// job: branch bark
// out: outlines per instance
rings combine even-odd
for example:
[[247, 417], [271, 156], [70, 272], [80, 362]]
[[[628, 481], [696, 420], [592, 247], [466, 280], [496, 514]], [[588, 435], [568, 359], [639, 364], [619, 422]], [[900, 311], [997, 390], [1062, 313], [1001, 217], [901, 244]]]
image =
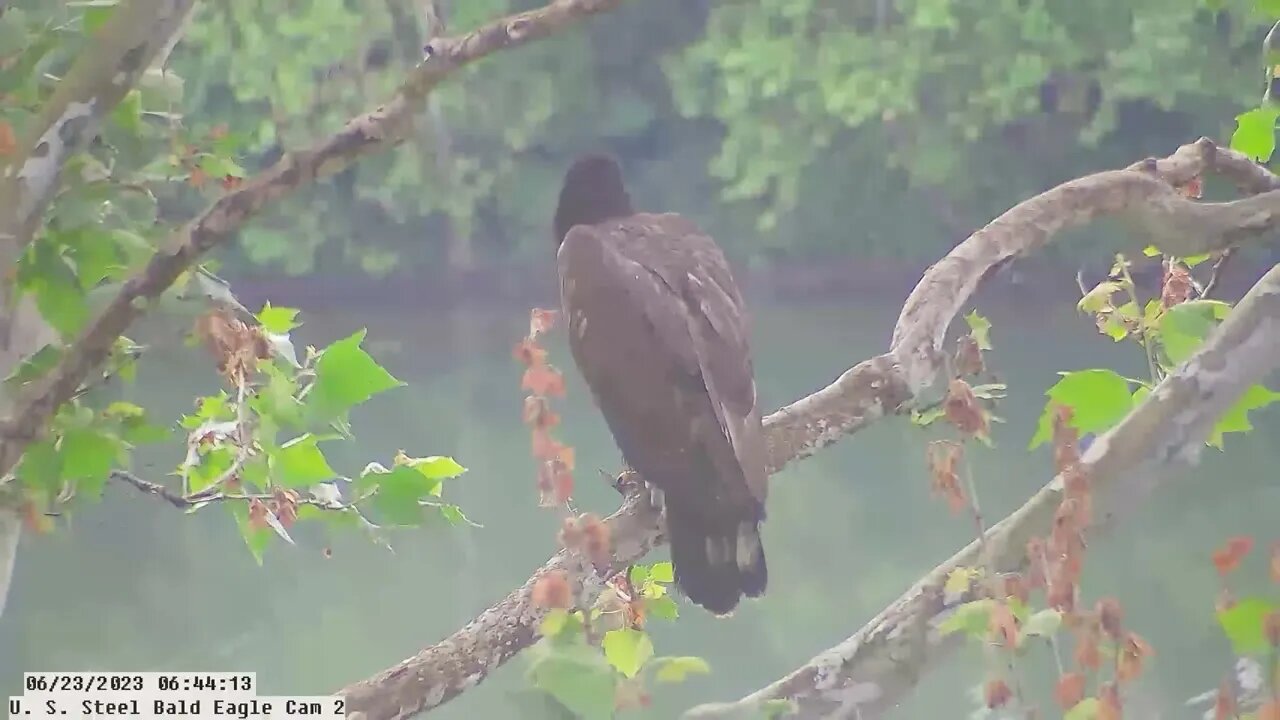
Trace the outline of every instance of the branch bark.
[[68, 347], [61, 361], [45, 376], [23, 388], [10, 415], [0, 426], [0, 477], [10, 474], [28, 444], [40, 437], [57, 408], [69, 399], [83, 380], [106, 359], [114, 342], [147, 307], [207, 251], [230, 240], [244, 223], [265, 207], [311, 182], [339, 172], [360, 157], [399, 144], [410, 129], [415, 109], [429, 92], [454, 71], [488, 55], [542, 38], [595, 14], [614, 8], [623, 0], [556, 0], [543, 7], [497, 20], [466, 35], [433, 39], [426, 47], [428, 58], [418, 65], [389, 102], [349, 121], [343, 129], [306, 150], [287, 153], [274, 165], [217, 200], [206, 211], [177, 231], [138, 273], [125, 282], [120, 291]]
[[[984, 279], [1000, 265], [1045, 246], [1059, 230], [1108, 214], [1128, 215], [1147, 231], [1177, 216], [1196, 231], [1174, 239], [1152, 237], [1147, 240], [1170, 252], [1187, 255], [1190, 247], [1209, 249], [1280, 224], [1280, 182], [1243, 156], [1201, 139], [1160, 160], [1148, 159], [1123, 170], [1105, 172], [1072, 181], [1018, 205], [969, 238], [927, 271], [904, 305], [888, 352], [857, 364], [826, 387], [764, 418], [770, 474], [879, 419], [901, 411], [931, 386], [943, 368], [943, 343], [948, 327]], [[523, 585], [449, 637], [390, 668], [341, 690], [357, 718], [376, 720], [403, 718], [441, 705], [474, 686], [537, 639], [535, 630], [544, 613], [531, 603], [531, 590], [542, 574], [570, 567], [571, 560], [563, 551], [554, 556]], [[615, 563], [621, 568], [642, 558], [650, 549], [664, 542], [660, 518], [643, 502], [632, 496], [606, 521], [615, 544]], [[1190, 201], [1173, 189], [1206, 172], [1219, 173], [1243, 188], [1266, 194], [1233, 203], [1208, 204]], [[599, 578], [569, 574], [573, 577], [599, 591]]]
[[[1094, 507], [1110, 524], [1160, 481], [1195, 461], [1217, 419], [1250, 387], [1280, 365], [1280, 265], [1265, 275], [1196, 353], [1167, 378], [1120, 424], [1097, 439], [1081, 459], [1098, 495]], [[1180, 150], [1165, 162], [1146, 161], [1118, 173], [1103, 173], [1067, 183], [1015, 207], [966, 241], [929, 272], [954, 259], [960, 275], [971, 279], [996, 247], [1021, 247], [1020, 253], [1047, 242], [1055, 231], [1103, 212], [1127, 212], [1146, 230], [1180, 231], [1175, 236], [1147, 238], [1169, 253], [1187, 255], [1218, 247], [1223, 238], [1243, 236], [1260, 222], [1261, 195], [1234, 203], [1203, 205], [1208, 211], [1192, 210], [1137, 177], [1160, 178], [1167, 189], [1207, 170], [1224, 174], [1249, 191], [1276, 188], [1276, 177], [1203, 139]], [[940, 636], [935, 629], [960, 604], [976, 599], [975, 590], [947, 595], [942, 588], [955, 568], [977, 565], [983, 541], [974, 541], [928, 574], [852, 636], [776, 682], [737, 701], [696, 707], [684, 716], [700, 720], [757, 717], [766, 706], [779, 700], [790, 704], [793, 718], [877, 718], [898, 703], [928, 668], [959, 644], [957, 638]], [[1064, 489], [1060, 476], [985, 534], [986, 558], [995, 572], [1011, 572], [1024, 568], [1026, 541], [1049, 531]], [[906, 338], [917, 337], [916, 353], [925, 352], [927, 333], [904, 326], [914, 308], [933, 308], [926, 295], [918, 295], [929, 279], [929, 274], [908, 301], [895, 334], [895, 344], [907, 347]], [[969, 283], [952, 281], [933, 291], [971, 291]], [[1180, 226], [1172, 218], [1182, 218], [1190, 225]]]
[[0, 179], [0, 246], [0, 267], [10, 267], [32, 238], [42, 216], [58, 188], [62, 168], [69, 157], [85, 149], [98, 130], [101, 121], [129, 91], [160, 55], [173, 45], [171, 41], [190, 15], [196, 0], [132, 0], [121, 5], [94, 36], [87, 51], [81, 54], [43, 107], [35, 124], [20, 146], [20, 154]]
[[[10, 269], [34, 235], [40, 220], [56, 191], [65, 160], [86, 147], [103, 119], [137, 81], [143, 72], [171, 47], [194, 6], [194, 0], [131, 0], [117, 9], [56, 88], [18, 152], [0, 174], [0, 268]], [[15, 298], [9, 279], [0, 283], [0, 342], [0, 374], [7, 376], [23, 358], [57, 339], [29, 297]], [[23, 522], [9, 493], [4, 493], [5, 480], [0, 479], [0, 616], [7, 602]], [[15, 406], [7, 392], [0, 405], [11, 417]], [[12, 468], [12, 462], [0, 474], [5, 477]]]

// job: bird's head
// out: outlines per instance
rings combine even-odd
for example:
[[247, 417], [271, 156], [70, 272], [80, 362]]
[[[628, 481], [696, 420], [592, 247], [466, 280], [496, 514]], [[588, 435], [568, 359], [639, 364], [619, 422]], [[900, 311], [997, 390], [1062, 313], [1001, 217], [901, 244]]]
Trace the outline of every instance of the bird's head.
[[574, 162], [566, 173], [555, 215], [553, 229], [555, 245], [558, 248], [569, 230], [575, 225], [594, 224], [633, 214], [630, 198], [625, 188], [619, 163], [611, 156], [602, 154], [589, 154], [581, 157]]

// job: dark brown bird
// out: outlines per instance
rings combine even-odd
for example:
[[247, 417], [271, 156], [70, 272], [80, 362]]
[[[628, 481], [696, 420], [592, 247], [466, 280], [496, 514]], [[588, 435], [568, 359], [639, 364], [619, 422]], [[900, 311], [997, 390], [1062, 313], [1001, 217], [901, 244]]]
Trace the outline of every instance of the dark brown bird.
[[767, 484], [764, 441], [743, 301], [721, 249], [690, 220], [676, 214], [635, 213], [616, 161], [609, 156], [589, 155], [578, 159], [566, 173], [554, 222], [559, 277], [572, 354], [627, 464], [661, 492], [676, 584], [690, 600], [717, 615], [732, 613], [742, 596], [759, 597], [767, 587], [767, 568], [759, 530], [764, 519]]

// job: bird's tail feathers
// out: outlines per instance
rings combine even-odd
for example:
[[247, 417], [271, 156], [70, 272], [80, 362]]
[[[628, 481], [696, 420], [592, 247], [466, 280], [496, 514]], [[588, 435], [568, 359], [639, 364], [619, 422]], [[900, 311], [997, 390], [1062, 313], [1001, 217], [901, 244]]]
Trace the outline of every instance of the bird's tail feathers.
[[717, 615], [729, 615], [736, 607], [743, 595], [754, 598], [763, 595], [767, 586], [767, 566], [759, 532], [760, 518], [755, 516], [738, 520], [711, 522], [699, 514], [679, 510], [668, 504], [665, 509], [667, 527], [676, 584], [690, 601]]

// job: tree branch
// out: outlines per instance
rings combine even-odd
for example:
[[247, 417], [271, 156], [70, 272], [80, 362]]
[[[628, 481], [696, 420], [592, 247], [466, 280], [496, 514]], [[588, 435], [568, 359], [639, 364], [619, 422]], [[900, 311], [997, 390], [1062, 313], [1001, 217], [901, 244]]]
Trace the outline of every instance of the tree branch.
[[[1177, 227], [1174, 216], [1191, 222], [1190, 231], [1171, 238], [1147, 238], [1174, 255], [1203, 252], [1228, 237], [1240, 238], [1262, 224], [1255, 213], [1268, 204], [1256, 202], [1198, 204], [1176, 199], [1171, 187], [1210, 170], [1226, 176], [1245, 189], [1271, 194], [1280, 185], [1268, 171], [1203, 139], [1158, 162], [1149, 160], [1117, 173], [1103, 173], [1069, 182], [1016, 206], [965, 241], [929, 271], [908, 300], [894, 334], [895, 347], [910, 348], [914, 336], [917, 356], [935, 350], [942, 337], [910, 326], [910, 318], [959, 311], [986, 268], [1047, 243], [1057, 231], [1109, 211], [1138, 218], [1142, 229]], [[987, 544], [986, 560], [997, 573], [1022, 569], [1027, 541], [1049, 529], [1063, 492], [1062, 478], [1056, 478], [1027, 503], [927, 575], [851, 637], [771, 685], [732, 703], [700, 705], [685, 716], [705, 720], [757, 716], [768, 702], [782, 700], [792, 702], [792, 718], [875, 718], [899, 702], [928, 666], [960, 643], [957, 638], [939, 636], [935, 628], [957, 606], [977, 598], [971, 592], [946, 596], [942, 587], [953, 569], [977, 564], [981, 543]], [[1081, 459], [1099, 496], [1094, 509], [1109, 509], [1108, 522], [1130, 508], [1160, 480], [1195, 460], [1217, 419], [1251, 386], [1280, 364], [1280, 269], [1279, 265], [1264, 276], [1197, 353], [1162, 382], [1153, 393], [1120, 424], [1097, 439]], [[952, 280], [930, 283], [930, 275], [945, 264], [957, 268]], [[956, 298], [949, 309], [935, 306], [937, 296]], [[1159, 177], [1168, 192], [1153, 187], [1146, 180]]]
[[[10, 271], [35, 232], [56, 191], [63, 166], [69, 157], [84, 149], [97, 132], [102, 118], [120, 101], [147, 68], [170, 48], [194, 5], [194, 0], [130, 0], [115, 11], [57, 86], [16, 154], [0, 167], [0, 266]], [[0, 372], [6, 375], [27, 355], [57, 339], [29, 296], [15, 297], [8, 278], [0, 283]], [[4, 497], [0, 499], [0, 614], [6, 603], [23, 522], [15, 498]], [[21, 451], [20, 447], [0, 476], [0, 493]], [[22, 408], [6, 393], [0, 407], [11, 413]]]
[[57, 408], [71, 396], [84, 378], [107, 358], [114, 342], [146, 309], [148, 302], [158, 297], [205, 252], [230, 240], [244, 223], [268, 204], [315, 180], [336, 173], [364, 155], [399, 144], [411, 126], [413, 112], [421, 100], [450, 73], [485, 56], [541, 38], [592, 15], [617, 7], [622, 0], [555, 0], [544, 7], [500, 19], [463, 36], [433, 39], [427, 46], [428, 58], [419, 64], [389, 102], [349, 121], [343, 129], [308, 149], [285, 154], [276, 164], [215, 201], [209, 208], [174, 234], [140, 271], [124, 283], [120, 291], [68, 347], [60, 362], [44, 377], [24, 388], [9, 418], [0, 425], [0, 478], [9, 475], [28, 444], [40, 436]]
[[129, 0], [116, 9], [104, 26], [95, 33], [86, 52], [81, 54], [47, 101], [18, 154], [0, 180], [0, 267], [10, 267], [32, 238], [44, 212], [58, 188], [62, 168], [69, 157], [83, 150], [97, 133], [100, 122], [130, 90], [158, 56], [169, 47], [193, 9], [195, 0]]
[[[1105, 523], [1110, 524], [1162, 481], [1196, 461], [1216, 421], [1252, 386], [1280, 365], [1280, 268], [1280, 264], [1267, 273], [1206, 341], [1204, 347], [1172, 373], [1116, 427], [1096, 439], [1080, 461], [1098, 495], [1093, 509], [1106, 512]], [[935, 630], [957, 606], [978, 598], [976, 585], [964, 593], [944, 594], [946, 579], [955, 568], [978, 565], [981, 542], [977, 539], [926, 576], [851, 637], [780, 680], [733, 703], [704, 705], [687, 712], [685, 717], [706, 720], [757, 716], [767, 702], [781, 700], [792, 702], [791, 718], [876, 718], [898, 703], [928, 667], [960, 643], [955, 636], [943, 637]], [[987, 561], [997, 574], [1025, 569], [1027, 540], [1049, 532], [1064, 491], [1063, 478], [1059, 476], [986, 534]]]
[[[1099, 173], [1066, 184], [1018, 205], [969, 238], [928, 270], [904, 305], [888, 352], [857, 364], [826, 387], [764, 418], [770, 474], [883, 417], [900, 411], [931, 386], [943, 368], [942, 348], [947, 329], [981, 282], [995, 267], [1045, 246], [1058, 231], [1108, 213], [1158, 217], [1160, 211], [1198, 219], [1210, 213], [1224, 223], [1228, 216], [1255, 231], [1263, 230], [1254, 213], [1231, 210], [1233, 202], [1213, 206], [1189, 201], [1172, 189], [1209, 170], [1253, 188], [1280, 188], [1280, 182], [1242, 156], [1202, 138], [1162, 160], [1146, 160], [1129, 169]], [[351, 711], [368, 720], [398, 719], [439, 706], [483, 681], [489, 674], [537, 640], [536, 629], [544, 614], [530, 602], [532, 587], [543, 574], [568, 567], [569, 558], [561, 551], [533, 574], [526, 583], [447, 638], [392, 667], [341, 690]], [[616, 567], [626, 567], [664, 541], [659, 516], [633, 495], [606, 521], [615, 544]], [[1225, 225], [1216, 230], [1206, 221], [1195, 241], [1217, 245], [1223, 236], [1242, 237], [1243, 228]], [[570, 576], [599, 590], [598, 577]], [[1280, 194], [1268, 200], [1280, 211]], [[1166, 240], [1151, 238], [1159, 246]]]

